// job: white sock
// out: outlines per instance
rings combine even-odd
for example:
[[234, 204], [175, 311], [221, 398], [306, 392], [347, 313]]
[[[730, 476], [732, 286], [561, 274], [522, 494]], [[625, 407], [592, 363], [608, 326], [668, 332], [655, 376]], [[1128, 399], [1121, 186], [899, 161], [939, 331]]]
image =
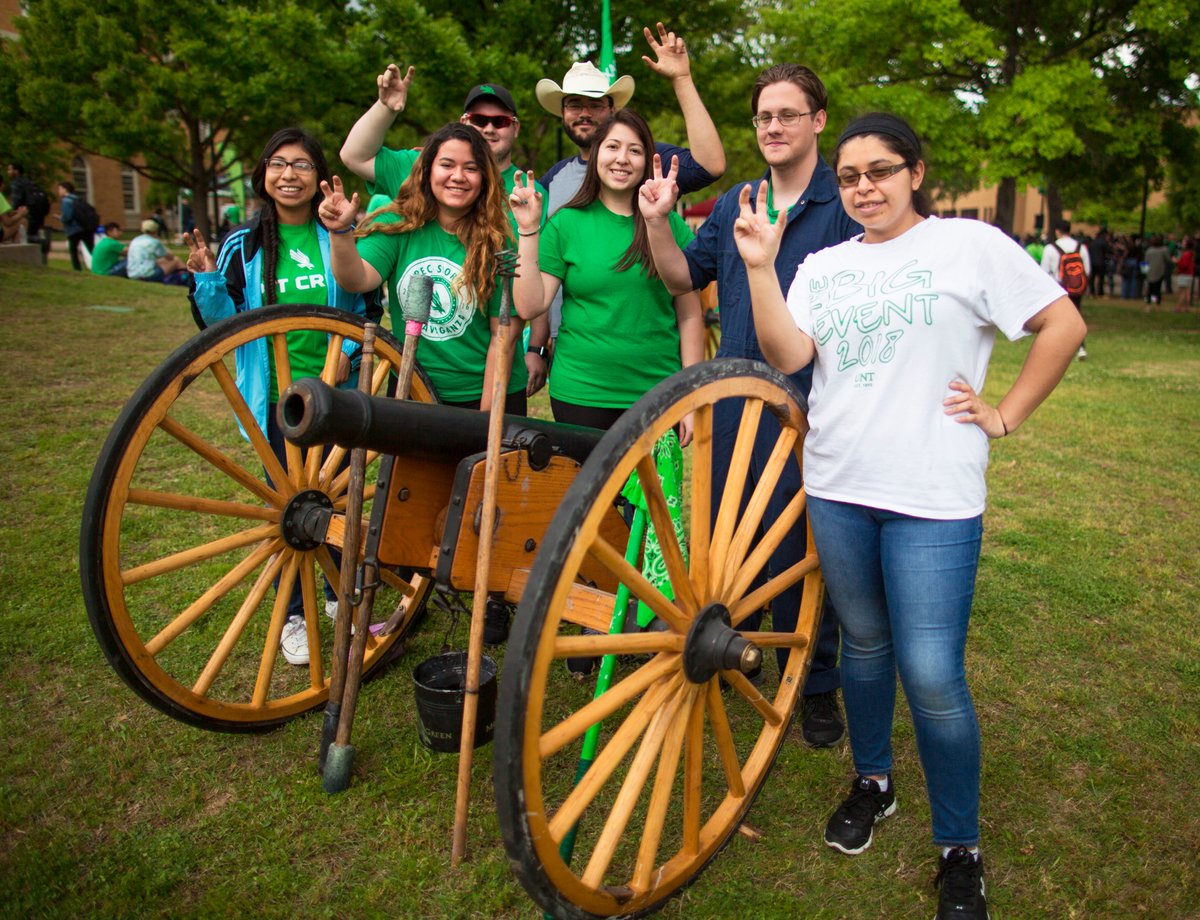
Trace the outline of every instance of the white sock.
[[[977, 845], [973, 847], [965, 847], [972, 855], [975, 859], [979, 859], [979, 848]], [[954, 847], [942, 847], [942, 857], [946, 858]]]

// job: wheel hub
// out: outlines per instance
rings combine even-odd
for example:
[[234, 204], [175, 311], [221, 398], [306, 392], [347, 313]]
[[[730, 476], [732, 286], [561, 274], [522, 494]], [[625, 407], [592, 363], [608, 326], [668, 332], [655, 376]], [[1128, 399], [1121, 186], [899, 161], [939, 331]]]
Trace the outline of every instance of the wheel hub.
[[281, 536], [290, 547], [299, 551], [309, 551], [315, 549], [324, 542], [332, 514], [333, 502], [323, 491], [311, 489], [301, 491], [294, 495], [283, 509], [280, 521]]
[[759, 648], [732, 628], [730, 611], [723, 604], [713, 603], [701, 610], [690, 628], [683, 652], [683, 665], [685, 674], [689, 681], [697, 684], [706, 683], [721, 669], [737, 669], [746, 675], [761, 665], [762, 653]]

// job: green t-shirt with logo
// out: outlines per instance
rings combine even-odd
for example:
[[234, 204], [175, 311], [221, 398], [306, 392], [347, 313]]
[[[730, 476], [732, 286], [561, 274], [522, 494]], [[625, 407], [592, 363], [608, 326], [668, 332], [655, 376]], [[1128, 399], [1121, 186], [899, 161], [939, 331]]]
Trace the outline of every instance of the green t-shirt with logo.
[[[599, 199], [584, 208], [562, 208], [551, 218], [542, 235], [538, 252], [541, 270], [561, 279], [563, 298], [562, 316], [549, 383], [552, 397], [566, 402], [593, 407], [628, 408], [652, 387], [681, 368], [680, 343], [673, 298], [660, 279], [646, 277], [639, 264], [620, 272], [616, 268], [634, 237], [633, 217], [611, 213]], [[677, 213], [670, 216], [672, 234], [682, 249], [694, 236]]]
[[[450, 287], [460, 272], [467, 253], [458, 238], [433, 221], [415, 231], [393, 234], [374, 232], [358, 241], [358, 252], [388, 283], [392, 298], [390, 308], [392, 327], [397, 336], [403, 336], [404, 322], [400, 304], [409, 284], [416, 276], [431, 276], [434, 282], [434, 300], [429, 320], [424, 327], [417, 360], [429, 376], [441, 398], [455, 403], [481, 399], [487, 355], [491, 337], [489, 317], [499, 316], [500, 294], [499, 285], [488, 303], [486, 317], [469, 296], [461, 297]], [[513, 361], [508, 393], [523, 392], [529, 377], [524, 361], [518, 358]]]
[[120, 259], [126, 245], [123, 241], [104, 235], [97, 240], [93, 249], [91, 271], [98, 275], [107, 275]]
[[[276, 302], [282, 304], [327, 304], [327, 298], [325, 269], [314, 220], [302, 225], [278, 224], [279, 248], [276, 267]], [[328, 334], [314, 330], [299, 330], [287, 334], [288, 348], [292, 380], [304, 377], [319, 377], [324, 366], [328, 344]], [[271, 379], [270, 402], [277, 403], [279, 395], [276, 368], [272, 359], [270, 371]]]

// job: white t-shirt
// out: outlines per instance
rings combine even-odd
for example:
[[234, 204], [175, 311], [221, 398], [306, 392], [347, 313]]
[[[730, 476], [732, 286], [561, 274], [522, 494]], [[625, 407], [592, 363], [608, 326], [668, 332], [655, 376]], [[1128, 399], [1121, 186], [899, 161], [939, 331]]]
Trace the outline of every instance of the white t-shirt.
[[942, 407], [952, 380], [963, 379], [977, 391], [982, 390], [997, 328], [1013, 340], [1025, 335], [1024, 322], [1064, 294], [1060, 286], [1040, 269], [1017, 244], [996, 228], [975, 220], [928, 218], [893, 240], [869, 245], [856, 238], [808, 256], [797, 272], [786, 301], [799, 329], [813, 337], [817, 348], [804, 453], [804, 479], [810, 495], [874, 507], [923, 518], [956, 519], [974, 517], [984, 510], [988, 438], [978, 426], [955, 421]]
[[1041, 262], [1041, 268], [1057, 280], [1059, 276], [1059, 266], [1061, 255], [1055, 244], [1068, 254], [1079, 250], [1084, 267], [1085, 274], [1090, 278], [1092, 274], [1092, 268], [1087, 247], [1081, 247], [1078, 241], [1068, 235], [1057, 239], [1044, 247]]

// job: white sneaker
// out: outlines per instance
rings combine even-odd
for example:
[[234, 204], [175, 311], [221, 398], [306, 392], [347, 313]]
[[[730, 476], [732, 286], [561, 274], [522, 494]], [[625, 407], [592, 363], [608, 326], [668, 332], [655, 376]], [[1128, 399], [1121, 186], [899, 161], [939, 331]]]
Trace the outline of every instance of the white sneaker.
[[1086, 348], [1081, 345], [1077, 353], [1078, 360], [1083, 360], [1087, 358], [1087, 353]]
[[338, 610], [338, 600], [326, 600], [324, 610], [327, 617], [332, 620], [336, 621]]
[[304, 618], [294, 617], [287, 620], [284, 625], [280, 640], [280, 647], [286, 660], [291, 664], [300, 666], [309, 664], [310, 658], [307, 633]]

